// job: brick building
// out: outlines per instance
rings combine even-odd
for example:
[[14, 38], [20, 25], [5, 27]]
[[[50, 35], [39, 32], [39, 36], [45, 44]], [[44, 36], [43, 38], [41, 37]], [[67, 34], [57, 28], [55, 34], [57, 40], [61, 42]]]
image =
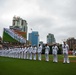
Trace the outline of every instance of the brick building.
[[76, 43], [76, 40], [73, 36], [72, 38], [68, 38], [67, 40], [67, 44], [68, 44], [70, 49], [73, 50], [73, 48]]

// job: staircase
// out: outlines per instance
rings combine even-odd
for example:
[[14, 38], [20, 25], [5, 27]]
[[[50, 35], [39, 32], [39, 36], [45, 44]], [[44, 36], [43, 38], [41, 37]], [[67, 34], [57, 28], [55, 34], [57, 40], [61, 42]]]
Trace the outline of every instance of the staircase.
[[6, 33], [14, 39], [21, 43], [26, 43], [26, 39], [20, 35], [16, 33], [12, 30], [10, 29], [4, 28], [5, 33]]

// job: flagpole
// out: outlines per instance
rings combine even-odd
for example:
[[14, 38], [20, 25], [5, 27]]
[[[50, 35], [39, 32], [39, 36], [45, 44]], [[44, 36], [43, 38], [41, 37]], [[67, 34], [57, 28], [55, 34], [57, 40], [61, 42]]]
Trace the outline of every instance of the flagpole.
[[33, 31], [31, 27], [31, 33]]

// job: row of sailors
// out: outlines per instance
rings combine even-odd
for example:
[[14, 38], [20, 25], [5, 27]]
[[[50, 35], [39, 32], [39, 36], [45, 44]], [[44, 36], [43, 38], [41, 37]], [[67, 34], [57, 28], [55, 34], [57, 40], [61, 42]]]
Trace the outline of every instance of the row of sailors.
[[[36, 59], [36, 53], [38, 53], [38, 59], [41, 60], [42, 47], [43, 46], [39, 45], [38, 50], [36, 46], [32, 47], [31, 44], [29, 47], [21, 48], [17, 48], [6, 50], [0, 50], [0, 56], [10, 57], [17, 58], [29, 59], [32, 60], [32, 56], [35, 61]], [[48, 51], [48, 53], [49, 53], [49, 52]]]
[[[38, 60], [41, 60], [42, 49], [42, 45], [41, 47], [40, 43], [38, 49], [36, 46], [32, 47], [31, 44], [29, 47], [21, 48], [17, 48], [6, 50], [0, 50], [0, 56], [10, 57], [17, 58], [28, 59], [33, 60], [31, 59], [36, 60], [36, 55], [38, 52]], [[49, 53], [50, 49], [48, 45], [46, 43], [45, 50], [45, 60], [48, 61], [49, 61]]]
[[[36, 60], [36, 55], [38, 52], [38, 60], [41, 60], [42, 47], [39, 43], [39, 47], [37, 48], [36, 46], [32, 47], [31, 44], [29, 47], [21, 48], [17, 48], [6, 50], [0, 50], [0, 56], [4, 56], [8, 57], [19, 58], [28, 59], [33, 60], [31, 59]], [[68, 54], [69, 46], [64, 42], [62, 46], [64, 58], [63, 63], [70, 63], [68, 56]], [[58, 48], [56, 44], [55, 43], [52, 47], [53, 61], [54, 62], [58, 62], [57, 54]], [[49, 61], [49, 53], [50, 49], [48, 45], [49, 44], [46, 44], [45, 49], [45, 60], [48, 61]]]

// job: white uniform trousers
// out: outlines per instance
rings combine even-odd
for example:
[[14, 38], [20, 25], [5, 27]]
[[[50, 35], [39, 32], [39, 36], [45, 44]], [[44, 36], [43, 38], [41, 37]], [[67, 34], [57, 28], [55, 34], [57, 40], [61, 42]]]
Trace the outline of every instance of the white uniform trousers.
[[53, 49], [53, 62], [58, 62], [57, 51], [54, 51]]
[[36, 53], [33, 53], [33, 60], [36, 60]]
[[32, 60], [32, 53], [33, 52], [29, 53], [29, 59]]
[[53, 62], [58, 62], [57, 54], [53, 54]]
[[23, 51], [21, 51], [21, 59], [23, 59]]
[[41, 60], [41, 53], [38, 53], [38, 60]]
[[45, 53], [45, 60], [48, 61], [49, 61], [49, 54], [47, 53]]
[[21, 58], [21, 51], [19, 51], [19, 58]]
[[27, 53], [28, 52], [24, 51], [24, 59], [28, 58], [27, 57]]
[[70, 63], [68, 55], [68, 53], [64, 53], [63, 56], [64, 54], [64, 58], [63, 63]]
[[27, 59], [29, 59], [29, 52], [27, 52], [26, 55]]

